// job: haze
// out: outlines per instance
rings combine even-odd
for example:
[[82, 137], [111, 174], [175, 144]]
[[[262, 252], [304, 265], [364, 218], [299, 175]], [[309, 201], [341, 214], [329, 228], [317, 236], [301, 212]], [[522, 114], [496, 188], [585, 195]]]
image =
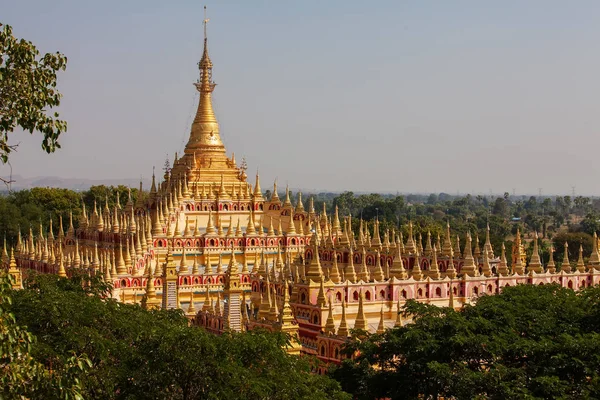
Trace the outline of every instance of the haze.
[[[247, 159], [250, 177], [258, 167], [265, 190], [277, 176], [281, 185], [310, 189], [398, 192], [539, 193], [570, 194], [574, 185], [578, 194], [600, 195], [598, 152], [600, 145], [599, 81], [600, 1], [385, 1], [344, 1], [260, 2], [235, 1], [207, 3], [210, 20], [208, 30], [210, 55], [214, 65], [215, 107], [228, 152]], [[59, 89], [64, 95], [60, 112], [70, 125], [62, 140], [63, 148], [51, 156], [40, 151], [41, 135], [12, 134], [22, 144], [12, 158], [13, 173], [28, 177], [49, 175], [94, 179], [150, 177], [153, 165], [160, 170], [166, 158], [183, 149], [198, 98], [194, 87], [202, 43], [202, 3], [198, 1], [3, 1], [1, 22], [13, 26], [15, 35], [33, 41], [43, 52], [60, 51], [69, 57], [67, 71], [60, 74]], [[0, 176], [9, 171], [1, 166]]]

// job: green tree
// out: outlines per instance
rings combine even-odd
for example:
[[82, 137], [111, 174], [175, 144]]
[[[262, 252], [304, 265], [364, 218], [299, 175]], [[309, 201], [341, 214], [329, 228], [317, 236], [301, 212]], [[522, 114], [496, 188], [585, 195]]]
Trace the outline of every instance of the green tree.
[[0, 24], [0, 160], [4, 163], [8, 162], [9, 154], [15, 149], [17, 145], [9, 143], [9, 134], [18, 127], [31, 133], [37, 131], [43, 134], [42, 149], [48, 153], [52, 153], [60, 146], [58, 142], [60, 134], [66, 131], [67, 123], [59, 119], [57, 111], [49, 116], [47, 110], [60, 105], [61, 95], [56, 88], [58, 71], [65, 70], [67, 61], [66, 57], [59, 53], [48, 53], [40, 57], [39, 51], [30, 41], [14, 38], [11, 26]]
[[97, 278], [76, 274], [70, 280], [50, 275], [34, 275], [26, 280], [26, 289], [14, 292], [14, 301], [11, 310], [20, 324], [26, 324], [40, 339], [31, 350], [37, 362], [55, 367], [66, 365], [68, 354], [88, 356], [93, 367], [81, 378], [84, 398], [121, 399], [167, 399], [226, 398], [253, 399], [257, 398], [286, 399], [306, 398], [315, 399], [348, 398], [337, 382], [327, 377], [313, 374], [308, 359], [288, 355], [282, 349], [286, 336], [264, 332], [238, 334], [214, 335], [201, 328], [189, 327], [188, 321], [180, 311], [147, 311], [136, 305], [124, 305], [106, 297], [111, 288]]
[[403, 311], [413, 316], [413, 323], [355, 340], [347, 348], [348, 353], [359, 354], [352, 360], [346, 360], [331, 374], [341, 382], [343, 388], [359, 399], [387, 398], [418, 399], [422, 398], [491, 399], [524, 398], [530, 399], [557, 398], [566, 399], [597, 398], [600, 394], [600, 360], [597, 356], [600, 346], [600, 288], [590, 288], [578, 293], [555, 285], [539, 286], [522, 285], [504, 289], [500, 295], [480, 297], [475, 306], [466, 306], [460, 311], [409, 301]]
[[82, 387], [79, 380], [87, 371], [90, 365], [86, 356], [80, 356], [66, 355], [65, 362], [62, 366], [56, 366], [49, 368], [32, 357], [32, 348], [37, 345], [36, 337], [29, 332], [23, 327], [17, 324], [14, 315], [9, 311], [12, 303], [11, 277], [4, 272], [0, 276], [0, 399], [82, 399]]

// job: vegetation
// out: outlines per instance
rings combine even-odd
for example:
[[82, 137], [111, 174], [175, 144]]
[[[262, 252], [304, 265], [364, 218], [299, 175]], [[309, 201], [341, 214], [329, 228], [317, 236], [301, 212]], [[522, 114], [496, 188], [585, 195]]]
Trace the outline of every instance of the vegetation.
[[54, 152], [60, 145], [58, 141], [60, 134], [66, 131], [67, 123], [59, 119], [57, 111], [51, 115], [47, 115], [47, 109], [60, 106], [61, 95], [56, 88], [58, 71], [65, 70], [67, 61], [66, 57], [59, 53], [48, 53], [40, 57], [40, 53], [32, 42], [22, 39], [14, 38], [11, 26], [0, 24], [0, 160], [3, 164], [8, 162], [10, 153], [15, 150], [16, 145], [9, 144], [9, 133], [13, 132], [16, 128], [20, 128], [31, 133], [37, 131], [43, 134], [42, 149], [48, 153]]
[[[88, 360], [91, 366], [73, 375], [77, 380], [81, 396], [93, 399], [157, 399], [233, 398], [294, 399], [302, 398], [321, 399], [349, 398], [333, 379], [311, 373], [311, 365], [307, 359], [287, 355], [281, 347], [287, 339], [284, 335], [261, 332], [216, 336], [200, 328], [190, 327], [187, 320], [180, 311], [147, 311], [136, 305], [124, 305], [106, 297], [111, 288], [98, 279], [84, 275], [76, 275], [71, 280], [49, 275], [33, 275], [27, 280], [25, 289], [9, 293], [13, 303], [6, 306], [20, 326], [26, 326], [27, 335], [37, 337], [25, 352], [32, 362], [48, 370], [71, 371], [73, 356]], [[10, 362], [4, 365], [10, 374], [16, 366]], [[15, 350], [9, 348], [6, 352], [13, 355]], [[30, 398], [56, 398], [40, 396]], [[8, 391], [2, 395], [10, 398]]]
[[87, 372], [90, 365], [89, 359], [84, 355], [78, 357], [66, 352], [63, 357], [63, 362], [59, 365], [46, 365], [32, 357], [32, 349], [38, 345], [34, 336], [28, 331], [16, 323], [14, 314], [10, 312], [12, 307], [11, 290], [11, 280], [9, 276], [1, 276], [0, 282], [0, 399], [81, 399], [82, 388], [78, 377]]
[[355, 359], [346, 361], [331, 374], [341, 382], [343, 389], [360, 399], [387, 398], [398, 399], [443, 398], [470, 399], [474, 398], [489, 399], [521, 398], [526, 399], [565, 399], [598, 398], [600, 394], [600, 295], [600, 287], [589, 288], [579, 292], [553, 285], [541, 286], [522, 285], [505, 288], [500, 295], [481, 297], [474, 306], [467, 306], [460, 311], [409, 301], [403, 310], [413, 316], [413, 323], [378, 334], [357, 337], [345, 350], [350, 354], [359, 353]]

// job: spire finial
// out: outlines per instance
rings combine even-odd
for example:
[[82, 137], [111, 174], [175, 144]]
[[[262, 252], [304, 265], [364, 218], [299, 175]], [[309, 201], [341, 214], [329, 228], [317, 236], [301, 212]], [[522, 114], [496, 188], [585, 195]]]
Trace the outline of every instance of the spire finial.
[[207, 8], [205, 4], [204, 7], [204, 18], [203, 22], [204, 28], [204, 39], [206, 42], [207, 38], [207, 24], [209, 21], [209, 19], [207, 17]]

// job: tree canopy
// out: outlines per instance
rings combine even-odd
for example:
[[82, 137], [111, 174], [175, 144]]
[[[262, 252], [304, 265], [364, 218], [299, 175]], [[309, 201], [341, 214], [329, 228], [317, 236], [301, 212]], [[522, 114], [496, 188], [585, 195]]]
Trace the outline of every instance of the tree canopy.
[[75, 356], [68, 353], [64, 353], [63, 362], [59, 365], [47, 365], [35, 359], [31, 353], [33, 348], [38, 345], [36, 337], [23, 327], [17, 324], [14, 315], [11, 311], [12, 300], [11, 295], [11, 277], [4, 273], [0, 273], [0, 399], [82, 399], [82, 389], [79, 377], [88, 370], [90, 363], [86, 356]]
[[40, 52], [32, 42], [14, 37], [11, 26], [0, 23], [0, 161], [4, 163], [8, 162], [9, 154], [16, 148], [16, 144], [9, 144], [9, 133], [13, 132], [18, 127], [31, 133], [35, 131], [43, 134], [42, 149], [48, 153], [54, 152], [60, 145], [58, 141], [60, 134], [66, 131], [67, 123], [59, 118], [58, 112], [48, 114], [48, 109], [59, 106], [62, 95], [57, 89], [57, 73], [66, 68], [67, 58], [59, 53], [48, 53], [40, 57]]
[[357, 338], [345, 349], [351, 354], [360, 353], [354, 360], [347, 360], [332, 374], [341, 382], [343, 389], [362, 399], [384, 398], [401, 399], [435, 398], [440, 397], [461, 399], [505, 399], [509, 398], [538, 399], [558, 398], [565, 399], [598, 398], [600, 394], [600, 295], [600, 288], [596, 287], [577, 292], [554, 285], [539, 286], [522, 285], [504, 288], [500, 295], [481, 297], [474, 306], [466, 306], [460, 311], [408, 301], [403, 311], [414, 316], [413, 323], [378, 334]]
[[187, 320], [180, 311], [146, 311], [138, 305], [126, 305], [104, 297], [111, 288], [95, 278], [84, 275], [66, 279], [50, 275], [34, 275], [26, 281], [26, 289], [12, 292], [13, 302], [10, 308], [17, 322], [39, 339], [31, 347], [31, 354], [37, 363], [55, 368], [66, 368], [70, 356], [84, 356], [90, 360], [91, 368], [78, 376], [84, 398], [113, 399], [194, 399], [198, 398], [279, 399], [342, 399], [349, 398], [333, 379], [311, 373], [309, 360], [286, 354], [282, 346], [288, 338], [283, 335], [259, 331], [242, 334], [213, 335], [201, 328], [190, 327]]

